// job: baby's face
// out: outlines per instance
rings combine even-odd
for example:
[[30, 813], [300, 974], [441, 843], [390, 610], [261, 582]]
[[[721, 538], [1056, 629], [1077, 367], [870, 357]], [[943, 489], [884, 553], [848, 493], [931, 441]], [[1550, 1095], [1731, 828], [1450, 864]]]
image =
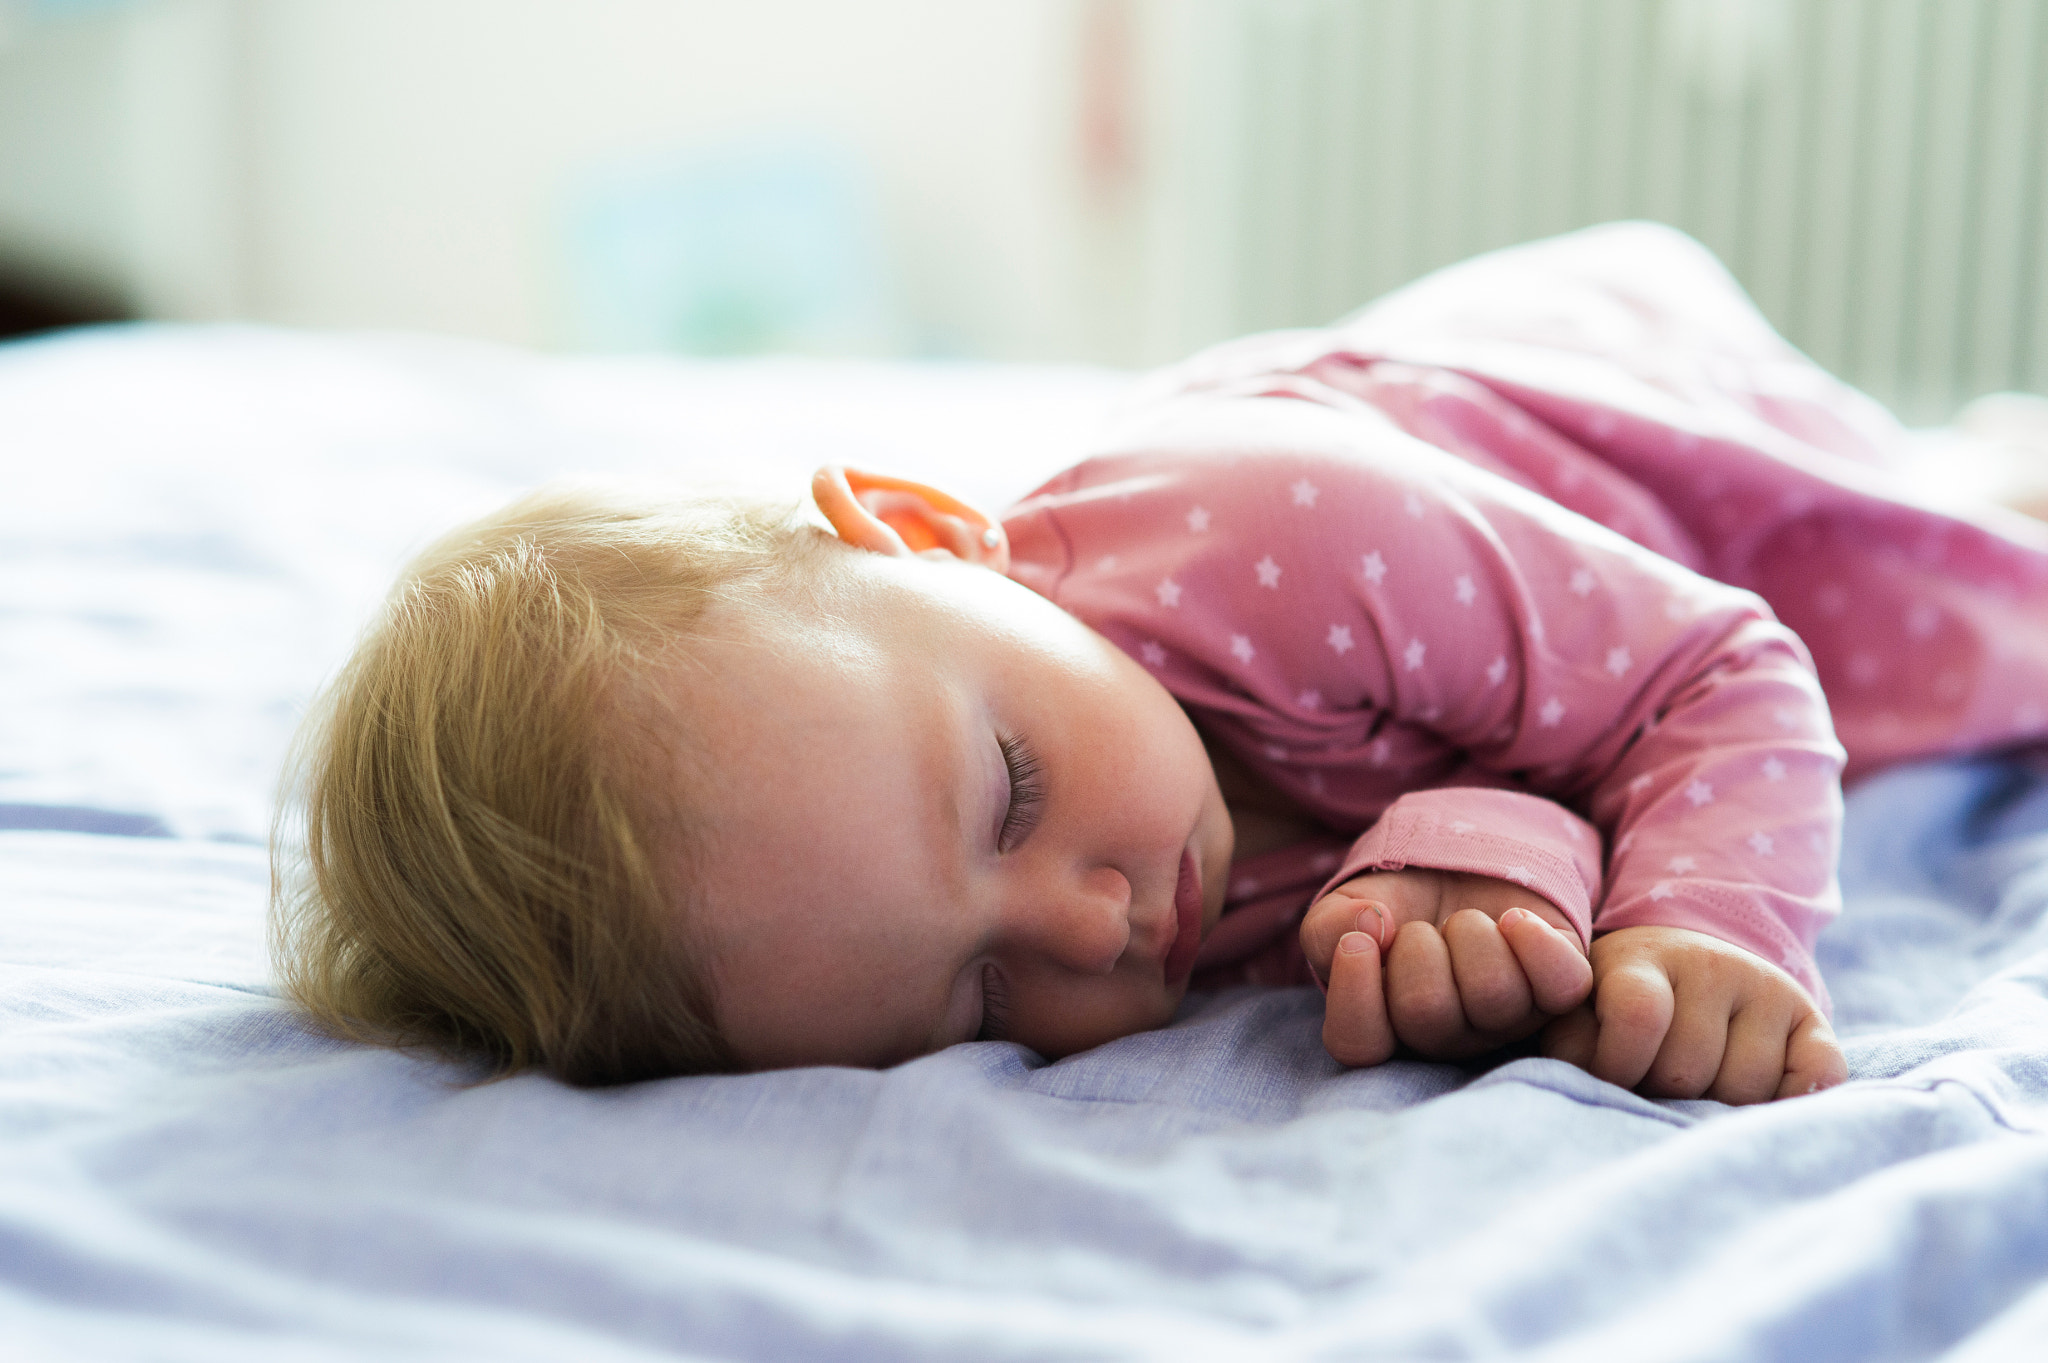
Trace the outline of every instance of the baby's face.
[[1220, 914], [1233, 834], [1201, 739], [1171, 695], [1119, 649], [1052, 604], [985, 567], [846, 550], [830, 570], [820, 599], [764, 623], [732, 611], [706, 623], [713, 638], [667, 678], [693, 752], [677, 775], [711, 791], [700, 850], [683, 873], [696, 888], [691, 933], [708, 965], [717, 1023], [750, 1069], [809, 1064], [887, 1065], [976, 1037], [1015, 1040], [1053, 1058], [1168, 1021], [1183, 996], [1196, 945]]

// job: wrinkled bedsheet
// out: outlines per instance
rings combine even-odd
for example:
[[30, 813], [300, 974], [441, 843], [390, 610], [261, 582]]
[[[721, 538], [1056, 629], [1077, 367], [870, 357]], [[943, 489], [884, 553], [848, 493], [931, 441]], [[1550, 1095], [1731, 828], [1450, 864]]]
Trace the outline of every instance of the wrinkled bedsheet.
[[579, 1092], [533, 1076], [468, 1087], [461, 1070], [315, 1037], [270, 993], [262, 937], [268, 799], [291, 723], [409, 547], [522, 486], [566, 472], [741, 476], [790, 488], [826, 457], [934, 478], [996, 505], [1072, 457], [1126, 381], [1093, 370], [545, 359], [423, 339], [139, 327], [0, 349], [0, 1349], [8, 1359], [1359, 1358], [1986, 1360], [2048, 1355], [2048, 769], [2016, 760], [1922, 766], [1882, 775], [1851, 795], [1843, 917], [1821, 942], [1854, 1079], [1828, 1094], [1757, 1109], [1646, 1100], [1534, 1057], [1478, 1072], [1406, 1061], [1346, 1074], [1322, 1055], [1314, 991], [1248, 990], [1192, 999], [1175, 1025], [1051, 1065], [1010, 1044], [965, 1045], [883, 1073], [818, 1069]]

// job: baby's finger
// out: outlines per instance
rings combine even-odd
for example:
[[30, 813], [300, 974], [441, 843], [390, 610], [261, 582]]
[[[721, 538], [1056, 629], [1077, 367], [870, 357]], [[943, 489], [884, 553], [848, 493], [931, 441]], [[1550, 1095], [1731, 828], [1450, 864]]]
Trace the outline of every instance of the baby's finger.
[[1785, 1068], [1789, 1016], [1783, 1006], [1761, 1001], [1744, 1006], [1731, 1020], [1720, 1070], [1705, 1096], [1734, 1106], [1766, 1102], [1775, 1095]]
[[1502, 915], [1498, 929], [1515, 956], [1530, 990], [1535, 1007], [1548, 1014], [1564, 1014], [1583, 1002], [1592, 991], [1593, 977], [1591, 965], [1575, 934], [1561, 932], [1529, 909], [1515, 908]]
[[1556, 1018], [1544, 1029], [1541, 1045], [1544, 1056], [1565, 1061], [1582, 1069], [1591, 1070], [1595, 1059], [1599, 1025], [1591, 1005], [1582, 1005]]
[[1670, 982], [1660, 969], [1626, 967], [1609, 971], [1599, 983], [1593, 1003], [1600, 1028], [1591, 1070], [1597, 1077], [1624, 1088], [1634, 1089], [1649, 1071], [1662, 1046], [1673, 1017], [1674, 1000]]
[[1376, 944], [1389, 939], [1388, 913], [1378, 902], [1361, 899], [1341, 889], [1326, 896], [1311, 906], [1303, 921], [1300, 935], [1304, 953], [1317, 978], [1328, 984], [1330, 964], [1341, 936], [1352, 931], [1365, 931], [1373, 937]]
[[1441, 932], [1449, 952], [1453, 976], [1465, 1018], [1471, 1027], [1488, 1032], [1503, 1032], [1519, 1026], [1532, 1027], [1532, 997], [1522, 967], [1492, 918], [1476, 909], [1466, 909], [1450, 916]]
[[1848, 1078], [1845, 1058], [1830, 1026], [1818, 1012], [1814, 1011], [1794, 1027], [1787, 1045], [1785, 1072], [1775, 1095], [1780, 1098], [1812, 1093], [1844, 1082]]
[[1346, 1066], [1362, 1067], [1380, 1064], [1393, 1054], [1396, 1043], [1383, 998], [1381, 960], [1376, 941], [1365, 932], [1350, 932], [1340, 939], [1333, 954], [1323, 1033], [1324, 1045], [1331, 1056]]
[[1412, 921], [1399, 928], [1387, 958], [1387, 1009], [1394, 1030], [1399, 1039], [1434, 1059], [1462, 1055], [1471, 1039], [1455, 985], [1448, 949], [1434, 925], [1421, 921]]
[[1639, 1087], [1642, 1092], [1651, 1097], [1692, 1099], [1702, 1096], [1714, 1082], [1722, 1065], [1728, 1041], [1730, 1014], [1725, 996], [1680, 988], [1675, 994], [1670, 1023], [1655, 1058]]

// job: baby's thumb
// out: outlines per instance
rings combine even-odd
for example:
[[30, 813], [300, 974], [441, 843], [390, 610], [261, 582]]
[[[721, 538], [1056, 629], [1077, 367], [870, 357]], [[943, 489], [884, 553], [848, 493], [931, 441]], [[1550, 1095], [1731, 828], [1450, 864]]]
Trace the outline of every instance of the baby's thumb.
[[1828, 1022], [1815, 1010], [1794, 1028], [1788, 1041], [1785, 1072], [1775, 1096], [1781, 1098], [1810, 1094], [1842, 1083], [1848, 1078], [1845, 1058]]
[[1534, 912], [1520, 907], [1508, 910], [1499, 920], [1499, 929], [1518, 962], [1529, 985], [1536, 1007], [1545, 1014], [1563, 1015], [1586, 1000], [1592, 994], [1593, 976], [1591, 964], [1575, 933], [1557, 930]]
[[1365, 932], [1382, 951], [1391, 940], [1392, 932], [1386, 909], [1379, 902], [1355, 898], [1339, 889], [1312, 905], [1304, 919], [1300, 931], [1303, 952], [1319, 985], [1327, 990], [1331, 982], [1334, 956], [1341, 938], [1351, 932]]

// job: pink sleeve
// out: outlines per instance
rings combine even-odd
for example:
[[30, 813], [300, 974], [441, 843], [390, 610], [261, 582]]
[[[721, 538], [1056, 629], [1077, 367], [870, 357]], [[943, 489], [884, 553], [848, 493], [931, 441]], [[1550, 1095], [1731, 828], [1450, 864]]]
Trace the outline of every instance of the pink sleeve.
[[1368, 872], [1416, 867], [1481, 874], [1516, 883], [1547, 898], [1569, 918], [1583, 944], [1591, 944], [1594, 910], [1601, 893], [1600, 838], [1592, 826], [1551, 800], [1518, 792], [1470, 788], [1447, 788], [1404, 794], [1352, 847], [1337, 872], [1315, 893], [1317, 899], [1348, 879]]
[[[1060, 477], [1008, 517], [1019, 577], [1107, 635], [1160, 678], [1206, 730], [1334, 829], [1370, 830], [1354, 855], [1503, 874], [1567, 905], [1575, 883], [1590, 902], [1592, 931], [1654, 923], [1702, 930], [1783, 966], [1826, 1007], [1811, 943], [1839, 905], [1833, 873], [1842, 757], [1805, 649], [1754, 595], [1710, 581], [1498, 476], [1406, 435], [1358, 400], [1293, 374], [1162, 402], [1116, 448]], [[1604, 885], [1558, 835], [1541, 832], [1536, 803], [1489, 801], [1487, 788], [1539, 797], [1588, 820], [1607, 843]], [[1490, 833], [1491, 844], [1454, 831], [1462, 820]]]

